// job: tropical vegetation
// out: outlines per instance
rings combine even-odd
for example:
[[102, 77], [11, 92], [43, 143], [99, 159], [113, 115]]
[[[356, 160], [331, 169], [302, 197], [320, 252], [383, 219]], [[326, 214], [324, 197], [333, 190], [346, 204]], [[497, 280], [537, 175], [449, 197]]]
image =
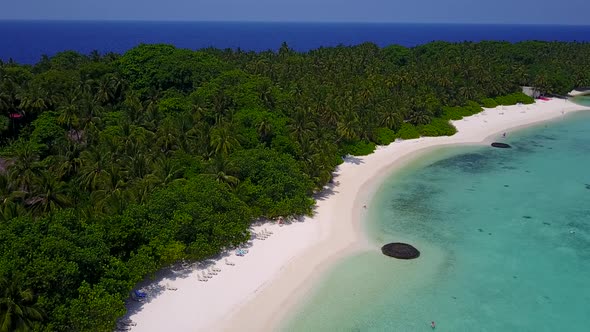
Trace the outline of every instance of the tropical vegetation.
[[382, 48], [370, 43], [349, 47], [341, 46], [300, 53], [283, 44], [278, 51], [252, 52], [212, 49], [188, 50], [166, 45], [141, 45], [121, 55], [92, 52], [89, 56], [70, 51], [43, 58], [33, 66], [0, 61], [0, 285], [0, 331], [111, 331], [125, 310], [125, 302], [134, 286], [160, 269], [178, 261], [204, 259], [249, 240], [249, 225], [255, 218], [310, 214], [314, 204], [313, 195], [331, 181], [334, 170], [347, 154], [360, 155], [371, 153], [377, 144], [429, 135], [451, 135], [456, 131], [449, 121], [480, 112], [482, 106], [533, 102], [520, 92], [522, 84], [534, 86], [546, 93], [563, 94], [577, 86], [590, 86], [590, 45], [581, 43], [507, 42], [456, 43], [436, 42], [412, 48], [392, 45]]

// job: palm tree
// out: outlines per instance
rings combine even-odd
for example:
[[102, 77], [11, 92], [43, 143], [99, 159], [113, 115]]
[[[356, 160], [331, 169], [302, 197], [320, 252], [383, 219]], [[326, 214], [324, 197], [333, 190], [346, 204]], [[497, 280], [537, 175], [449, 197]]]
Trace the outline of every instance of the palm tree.
[[212, 149], [212, 154], [216, 155], [227, 156], [235, 147], [239, 146], [239, 142], [233, 135], [231, 131], [227, 125], [222, 127], [213, 128], [211, 131], [210, 145]]
[[133, 194], [130, 190], [126, 190], [129, 184], [124, 179], [125, 174], [117, 165], [112, 164], [109, 170], [105, 175], [98, 189], [91, 193], [91, 200], [97, 211], [116, 213], [122, 213], [126, 206], [133, 202], [135, 198]]
[[147, 202], [154, 190], [161, 183], [157, 176], [153, 174], [149, 174], [141, 179], [135, 181], [132, 189], [134, 193], [137, 203], [142, 204]]
[[8, 169], [8, 174], [13, 187], [23, 191], [27, 191], [31, 188], [33, 183], [40, 172], [41, 167], [39, 163], [39, 158], [38, 149], [33, 142], [20, 140], [12, 145], [12, 157], [14, 158], [14, 162]]
[[51, 96], [45, 91], [38, 88], [34, 88], [31, 90], [29, 90], [23, 93], [19, 96], [20, 102], [20, 109], [34, 112], [38, 112], [46, 110], [51, 108], [54, 102], [55, 97]]
[[4, 91], [0, 91], [0, 114], [8, 115], [10, 110], [12, 109], [12, 105], [11, 104], [9, 95], [5, 92]]
[[79, 114], [78, 107], [78, 102], [76, 94], [71, 94], [67, 99], [66, 103], [59, 107], [60, 114], [57, 120], [59, 124], [66, 125], [70, 131], [72, 127], [77, 128], [79, 124], [79, 120], [78, 115]]
[[176, 147], [179, 142], [179, 131], [173, 118], [169, 116], [163, 120], [158, 129], [156, 134], [157, 140], [156, 144], [159, 146], [162, 152], [167, 152], [176, 148]]
[[36, 322], [43, 321], [43, 316], [42, 311], [36, 306], [36, 299], [31, 289], [22, 290], [16, 279], [10, 282], [5, 278], [1, 278], [0, 283], [0, 332], [27, 331], [32, 331]]
[[45, 213], [69, 206], [71, 201], [67, 194], [67, 188], [66, 183], [54, 175], [47, 171], [44, 171], [33, 188], [32, 196], [28, 201], [28, 203], [34, 212], [38, 214]]
[[55, 160], [50, 167], [51, 172], [52, 171], [60, 177], [64, 177], [68, 178], [73, 175], [78, 173], [81, 165], [80, 152], [82, 145], [75, 143], [71, 143], [67, 145], [60, 147], [60, 151], [59, 154], [55, 156]]
[[4, 204], [0, 205], [0, 221], [7, 222], [14, 218], [27, 215], [28, 211], [22, 206], [24, 205], [11, 201], [6, 201]]
[[23, 207], [20, 203], [26, 196], [26, 192], [19, 190], [15, 189], [8, 176], [0, 172], [0, 221], [7, 221], [11, 219], [20, 215], [24, 215], [25, 211]]
[[273, 128], [271, 122], [267, 119], [265, 118], [260, 121], [257, 127], [257, 130], [261, 141], [266, 143], [268, 146], [273, 133]]
[[80, 176], [80, 184], [87, 189], [93, 190], [99, 187], [101, 183], [105, 181], [105, 178], [110, 176], [109, 171], [112, 161], [111, 154], [106, 151], [100, 150], [97, 148], [93, 148], [88, 150], [83, 151], [80, 156], [81, 164], [79, 176]]
[[209, 143], [210, 143], [209, 130], [209, 124], [205, 121], [194, 121], [193, 127], [186, 132], [186, 136], [188, 143], [192, 145], [192, 151], [206, 157], [208, 153]]
[[272, 91], [272, 86], [270, 82], [266, 81], [264, 81], [258, 89], [259, 89], [259, 99], [262, 100], [267, 109], [274, 109], [275, 105], [275, 102]]
[[112, 75], [104, 75], [98, 82], [98, 89], [95, 98], [96, 101], [104, 105], [108, 104], [114, 100], [116, 91], [116, 81]]
[[97, 50], [93, 50], [89, 55], [90, 60], [94, 62], [100, 62], [101, 58], [101, 55], [99, 51]]
[[135, 124], [140, 123], [144, 117], [145, 109], [140, 100], [138, 96], [134, 94], [127, 94], [127, 96], [123, 103], [125, 107], [126, 112], [131, 122]]
[[424, 108], [418, 108], [413, 110], [409, 117], [409, 122], [415, 125], [421, 125], [430, 123], [431, 119], [430, 118], [430, 113]]
[[239, 180], [237, 177], [227, 174], [234, 169], [234, 165], [227, 159], [222, 155], [217, 155], [212, 166], [210, 175], [211, 175], [215, 178], [217, 182], [224, 183], [233, 188], [239, 184]]
[[153, 171], [151, 174], [157, 181], [160, 184], [165, 185], [180, 177], [184, 169], [175, 164], [170, 158], [161, 157], [156, 159], [152, 162], [150, 166]]
[[311, 113], [310, 108], [306, 107], [297, 107], [291, 119], [291, 124], [290, 122], [289, 127], [292, 133], [297, 139], [298, 141], [302, 141], [306, 137], [307, 137], [311, 134], [313, 127], [312, 122], [311, 124], [309, 120]]
[[459, 94], [462, 98], [463, 101], [476, 100], [477, 98], [477, 89], [472, 84], [468, 84], [459, 88]]
[[361, 131], [359, 118], [357, 114], [349, 111], [344, 117], [337, 125], [337, 132], [340, 137], [346, 140], [351, 140], [358, 139], [360, 130]]
[[379, 108], [379, 119], [380, 119], [379, 123], [383, 126], [392, 129], [398, 128], [402, 121], [402, 117], [401, 115], [403, 111], [399, 109], [395, 109], [390, 106], [384, 106]]
[[3, 116], [5, 115], [0, 114], [0, 133], [1, 133], [9, 129], [10, 127], [10, 121], [9, 117]]
[[131, 177], [136, 178], [143, 178], [146, 174], [147, 176], [151, 155], [147, 153], [141, 147], [141, 145], [131, 142], [127, 145], [130, 146], [128, 149], [130, 153], [125, 153], [123, 160], [125, 160], [125, 168], [128, 172]]

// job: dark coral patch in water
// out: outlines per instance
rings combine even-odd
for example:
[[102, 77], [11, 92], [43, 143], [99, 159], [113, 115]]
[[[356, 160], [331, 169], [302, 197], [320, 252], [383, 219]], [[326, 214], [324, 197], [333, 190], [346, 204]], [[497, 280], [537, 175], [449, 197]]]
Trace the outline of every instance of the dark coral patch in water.
[[492, 148], [493, 147], [500, 148], [511, 148], [511, 146], [509, 144], [505, 143], [498, 142], [495, 142], [491, 143]]
[[482, 153], [467, 153], [440, 160], [430, 165], [431, 168], [454, 169], [468, 173], [481, 173], [490, 171], [494, 168], [498, 158], [498, 156], [484, 154]]
[[390, 243], [385, 245], [381, 249], [383, 254], [392, 257], [400, 259], [412, 259], [420, 257], [420, 252], [416, 248], [411, 245], [404, 243]]

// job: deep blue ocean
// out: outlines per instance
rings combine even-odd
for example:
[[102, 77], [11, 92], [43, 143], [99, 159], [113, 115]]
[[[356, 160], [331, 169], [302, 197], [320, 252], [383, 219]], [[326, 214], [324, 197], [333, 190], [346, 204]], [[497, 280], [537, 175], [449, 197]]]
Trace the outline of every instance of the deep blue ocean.
[[218, 48], [228, 48], [258, 51], [278, 49], [284, 40], [292, 48], [299, 51], [307, 51], [321, 46], [354, 45], [366, 42], [372, 42], [382, 46], [397, 44], [410, 47], [438, 40], [453, 42], [491, 40], [501, 40], [515, 42], [526, 40], [565, 41], [581, 41], [590, 42], [590, 26], [504, 25], [426, 24], [372, 24], [350, 23], [274, 23], [184, 22], [59, 21], [0, 21], [0, 59], [5, 61], [10, 58], [21, 63], [36, 63], [43, 54], [52, 55], [63, 50], [74, 50], [87, 54], [93, 50], [122, 53], [141, 43], [167, 43], [183, 48], [198, 49], [212, 46]]

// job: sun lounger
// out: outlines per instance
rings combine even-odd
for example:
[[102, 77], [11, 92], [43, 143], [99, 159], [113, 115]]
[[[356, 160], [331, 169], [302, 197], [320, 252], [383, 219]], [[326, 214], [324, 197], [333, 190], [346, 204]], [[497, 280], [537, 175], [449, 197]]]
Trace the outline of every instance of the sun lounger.
[[226, 258], [225, 260], [225, 264], [228, 265], [233, 266], [236, 264], [230, 261]]
[[116, 323], [117, 329], [117, 331], [127, 331], [131, 329], [132, 327], [137, 325], [137, 323], [133, 322], [132, 321], [128, 319], [125, 319], [120, 321]]
[[118, 323], [126, 326], [135, 326], [138, 324], [134, 322], [131, 319], [128, 318], [122, 319]]
[[135, 289], [134, 294], [137, 298], [145, 298], [147, 297], [147, 293], [137, 290], [136, 291]]

